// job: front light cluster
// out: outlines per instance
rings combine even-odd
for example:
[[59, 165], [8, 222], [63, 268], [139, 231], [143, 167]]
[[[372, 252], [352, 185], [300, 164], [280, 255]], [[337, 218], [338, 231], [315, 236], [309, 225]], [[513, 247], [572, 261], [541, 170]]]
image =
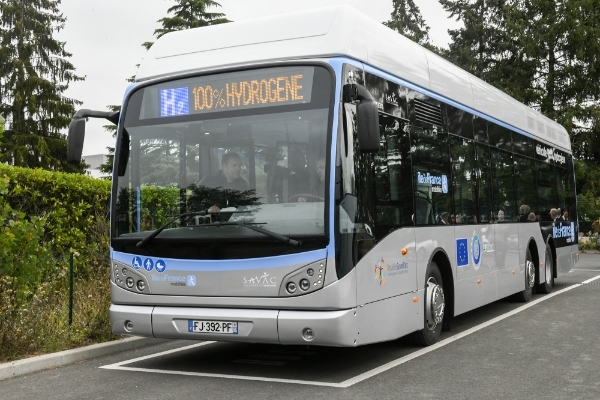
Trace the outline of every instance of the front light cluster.
[[112, 265], [113, 280], [117, 286], [129, 291], [146, 294], [150, 294], [150, 289], [146, 279], [144, 276], [127, 265], [113, 260]]
[[287, 275], [283, 280], [280, 288], [279, 295], [284, 297], [295, 296], [313, 292], [323, 287], [324, 283], [326, 262], [323, 260], [305, 266]]

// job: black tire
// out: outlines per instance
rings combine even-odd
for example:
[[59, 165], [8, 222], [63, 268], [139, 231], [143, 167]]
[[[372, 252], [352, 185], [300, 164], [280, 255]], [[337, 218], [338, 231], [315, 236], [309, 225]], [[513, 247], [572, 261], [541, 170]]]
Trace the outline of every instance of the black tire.
[[[425, 282], [424, 311], [424, 329], [418, 331], [413, 334], [413, 340], [418, 344], [424, 346], [428, 346], [436, 343], [439, 339], [442, 329], [443, 322], [445, 317], [445, 310], [444, 283], [439, 268], [434, 261], [429, 266]], [[427, 311], [428, 306], [436, 310], [435, 313]], [[428, 300], [431, 295], [435, 296], [436, 301]], [[428, 320], [428, 316], [434, 316], [433, 320]], [[441, 318], [441, 320], [436, 321], [434, 317]]]
[[[526, 252], [525, 275], [525, 289], [515, 295], [516, 300], [520, 302], [527, 302], [531, 299], [533, 291], [533, 287], [535, 286], [535, 266], [531, 254], [529, 247]], [[531, 278], [531, 273], [533, 273], [533, 278]], [[533, 283], [531, 282], [533, 279]]]
[[549, 243], [546, 247], [544, 269], [545, 267], [545, 280], [539, 284], [538, 289], [541, 293], [548, 294], [551, 292], [554, 286], [554, 260], [551, 248]]

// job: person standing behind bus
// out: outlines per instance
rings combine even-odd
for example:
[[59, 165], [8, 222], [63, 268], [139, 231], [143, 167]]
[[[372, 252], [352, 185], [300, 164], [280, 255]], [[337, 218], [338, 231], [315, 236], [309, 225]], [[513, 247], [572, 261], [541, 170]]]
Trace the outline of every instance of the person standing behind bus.
[[556, 222], [556, 221], [560, 220], [560, 211], [557, 209], [554, 208], [550, 210], [550, 216], [552, 220], [552, 221]]

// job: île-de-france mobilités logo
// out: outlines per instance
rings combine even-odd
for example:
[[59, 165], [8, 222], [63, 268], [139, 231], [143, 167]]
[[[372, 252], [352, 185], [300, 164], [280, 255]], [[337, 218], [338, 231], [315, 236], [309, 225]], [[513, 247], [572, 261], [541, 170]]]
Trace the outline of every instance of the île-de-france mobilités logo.
[[472, 239], [472, 255], [473, 263], [475, 270], [479, 269], [481, 262], [481, 242], [477, 234], [474, 231]]
[[385, 284], [387, 277], [388, 273], [387, 269], [388, 269], [386, 265], [383, 256], [378, 263], [374, 265], [374, 276], [376, 281], [380, 286]]

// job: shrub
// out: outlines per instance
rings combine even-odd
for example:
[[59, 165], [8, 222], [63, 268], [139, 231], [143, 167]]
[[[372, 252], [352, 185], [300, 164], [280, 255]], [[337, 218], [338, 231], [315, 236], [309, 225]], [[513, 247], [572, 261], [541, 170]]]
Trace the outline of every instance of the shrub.
[[[110, 302], [109, 287], [109, 243], [108, 216], [109, 182], [97, 180], [85, 176], [11, 167], [0, 164], [0, 361], [10, 360], [26, 354], [58, 350], [112, 338], [108, 316]], [[75, 264], [74, 317], [72, 326], [68, 325], [69, 300], [68, 293], [68, 258], [71, 251], [80, 253]]]

